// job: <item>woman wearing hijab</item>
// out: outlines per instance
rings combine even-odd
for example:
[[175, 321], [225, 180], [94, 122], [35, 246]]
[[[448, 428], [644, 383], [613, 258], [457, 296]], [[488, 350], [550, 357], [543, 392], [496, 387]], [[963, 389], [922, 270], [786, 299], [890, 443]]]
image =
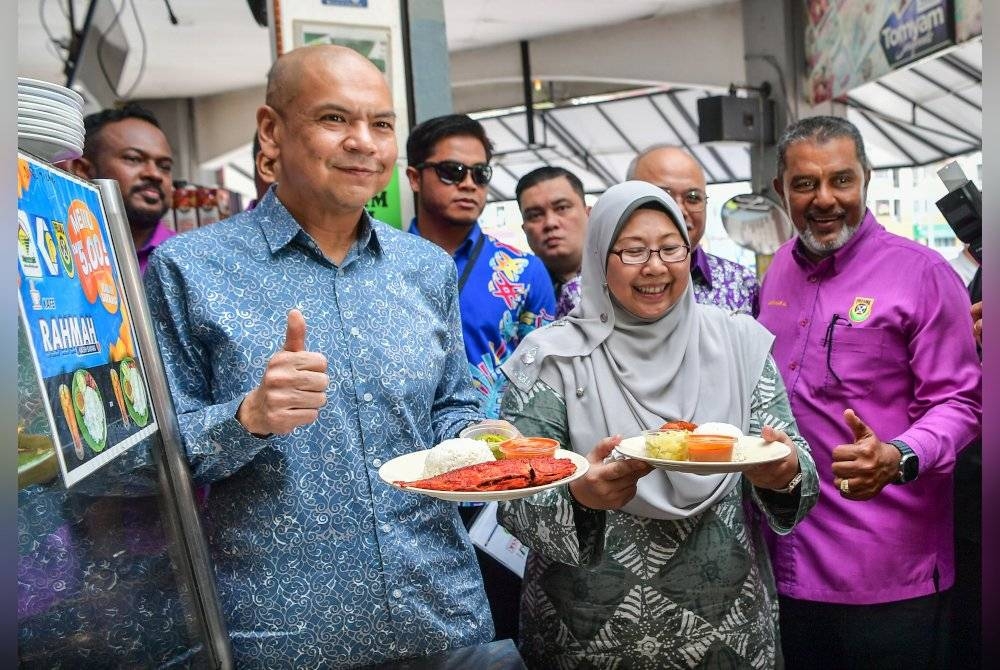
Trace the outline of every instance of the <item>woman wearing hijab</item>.
[[[525, 434], [555, 437], [567, 448], [588, 456], [590, 471], [572, 484], [500, 505], [499, 522], [530, 548], [522, 590], [520, 640], [522, 655], [531, 668], [781, 667], [777, 604], [770, 562], [758, 528], [761, 517], [778, 533], [788, 533], [815, 503], [819, 489], [815, 466], [791, 416], [787, 395], [769, 351], [774, 337], [748, 316], [696, 304], [690, 284], [689, 240], [683, 216], [672, 198], [654, 185], [631, 181], [610, 188], [590, 213], [582, 275], [582, 301], [567, 317], [527, 336], [503, 368], [511, 383], [503, 399], [502, 414]], [[707, 476], [653, 469], [642, 460], [618, 458], [613, 449], [622, 439], [674, 420], [733, 423], [744, 432], [791, 445], [788, 457], [738, 473]]]

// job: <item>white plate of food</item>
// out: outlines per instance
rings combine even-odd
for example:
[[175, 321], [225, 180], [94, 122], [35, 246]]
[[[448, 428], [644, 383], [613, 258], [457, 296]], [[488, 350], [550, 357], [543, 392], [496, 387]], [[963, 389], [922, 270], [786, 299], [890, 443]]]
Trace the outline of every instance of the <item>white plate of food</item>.
[[[585, 457], [569, 450], [557, 449], [552, 458], [504, 459], [487, 461], [450, 470], [430, 478], [425, 477], [425, 463], [432, 450], [424, 450], [399, 456], [383, 464], [377, 473], [388, 484], [403, 491], [418, 493], [448, 501], [465, 502], [485, 502], [511, 500], [526, 497], [557, 486], [565, 485], [585, 474], [590, 465]], [[501, 490], [455, 490], [454, 486], [500, 485], [520, 483], [520, 487]], [[430, 484], [432, 479], [438, 481], [433, 484], [447, 487], [439, 489], [426, 488], [420, 484]], [[531, 481], [544, 481], [542, 485], [531, 485]]]
[[644, 435], [624, 439], [615, 449], [620, 454], [626, 457], [642, 460], [657, 468], [695, 474], [715, 474], [740, 472], [754, 466], [780, 460], [788, 456], [790, 448], [782, 442], [765, 442], [760, 436], [744, 436], [738, 437], [732, 453], [731, 461], [707, 461], [673, 460], [648, 456]]

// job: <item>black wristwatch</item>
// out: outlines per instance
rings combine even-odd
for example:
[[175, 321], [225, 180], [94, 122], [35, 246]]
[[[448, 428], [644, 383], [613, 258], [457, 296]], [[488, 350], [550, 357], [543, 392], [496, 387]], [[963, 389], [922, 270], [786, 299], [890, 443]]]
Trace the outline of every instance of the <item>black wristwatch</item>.
[[895, 447], [900, 453], [899, 471], [897, 477], [893, 482], [895, 484], [905, 484], [911, 482], [917, 478], [919, 471], [919, 460], [917, 455], [910, 447], [900, 440], [893, 440], [888, 443]]

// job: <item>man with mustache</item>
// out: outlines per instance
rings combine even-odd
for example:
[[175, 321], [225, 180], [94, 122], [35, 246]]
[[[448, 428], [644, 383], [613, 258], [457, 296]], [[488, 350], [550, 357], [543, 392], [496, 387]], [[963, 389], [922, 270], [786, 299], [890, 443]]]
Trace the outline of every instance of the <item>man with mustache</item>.
[[778, 143], [777, 177], [772, 182], [799, 234], [777, 250], [762, 282], [760, 320], [776, 337], [773, 349], [801, 435], [809, 442], [820, 476], [821, 498], [808, 517], [789, 534], [781, 537], [764, 528], [770, 542], [780, 606], [780, 626], [785, 662], [791, 668], [949, 668], [947, 621], [955, 575], [952, 517], [955, 456], [978, 435], [981, 424], [981, 370], [973, 336], [968, 297], [958, 276], [938, 252], [884, 230], [866, 205], [870, 169], [859, 130], [844, 118], [822, 116], [803, 119], [787, 128]]
[[115, 179], [119, 184], [139, 263], [140, 271], [144, 272], [151, 252], [162, 243], [176, 234], [163, 219], [172, 206], [173, 194], [172, 170], [173, 162], [171, 147], [156, 118], [151, 112], [132, 102], [118, 109], [109, 109], [89, 115], [84, 119], [85, 141], [83, 153], [80, 158], [70, 162], [69, 171], [85, 179]]
[[205, 515], [208, 540], [237, 668], [348, 668], [388, 663], [486, 642], [494, 636], [474, 550], [454, 504], [395, 489], [380, 479], [379, 468], [395, 457], [431, 447], [481, 420], [463, 349], [455, 271], [451, 259], [436, 246], [370, 217], [364, 206], [387, 185], [397, 164], [396, 115], [386, 78], [371, 62], [349, 48], [326, 45], [297, 48], [278, 58], [269, 71], [265, 102], [256, 113], [261, 153], [272, 162], [277, 179], [254, 209], [169, 240], [152, 255], [146, 279], [150, 310], [195, 482], [212, 482], [212, 495]]

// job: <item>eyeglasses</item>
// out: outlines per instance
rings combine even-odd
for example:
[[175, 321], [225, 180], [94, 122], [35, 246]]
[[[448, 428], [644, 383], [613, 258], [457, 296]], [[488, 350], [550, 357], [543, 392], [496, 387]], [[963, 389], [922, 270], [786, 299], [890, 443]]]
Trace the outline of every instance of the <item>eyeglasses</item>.
[[414, 166], [420, 170], [432, 167], [442, 183], [450, 185], [459, 184], [463, 182], [467, 173], [471, 172], [474, 183], [481, 186], [485, 186], [490, 182], [493, 172], [491, 167], [484, 163], [472, 165], [466, 165], [457, 161], [424, 162]]
[[683, 245], [676, 246], [668, 246], [657, 249], [653, 249], [644, 247], [635, 247], [618, 250], [613, 250], [609, 251], [609, 255], [617, 255], [623, 264], [632, 265], [639, 265], [647, 263], [651, 257], [653, 252], [656, 252], [663, 263], [675, 263], [683, 261], [687, 258], [690, 250], [689, 246]]
[[707, 195], [699, 189], [690, 189], [679, 194], [675, 194], [669, 187], [663, 186], [658, 186], [669, 195], [674, 198], [677, 203], [689, 211], [694, 212], [699, 212], [704, 210], [708, 199]]

